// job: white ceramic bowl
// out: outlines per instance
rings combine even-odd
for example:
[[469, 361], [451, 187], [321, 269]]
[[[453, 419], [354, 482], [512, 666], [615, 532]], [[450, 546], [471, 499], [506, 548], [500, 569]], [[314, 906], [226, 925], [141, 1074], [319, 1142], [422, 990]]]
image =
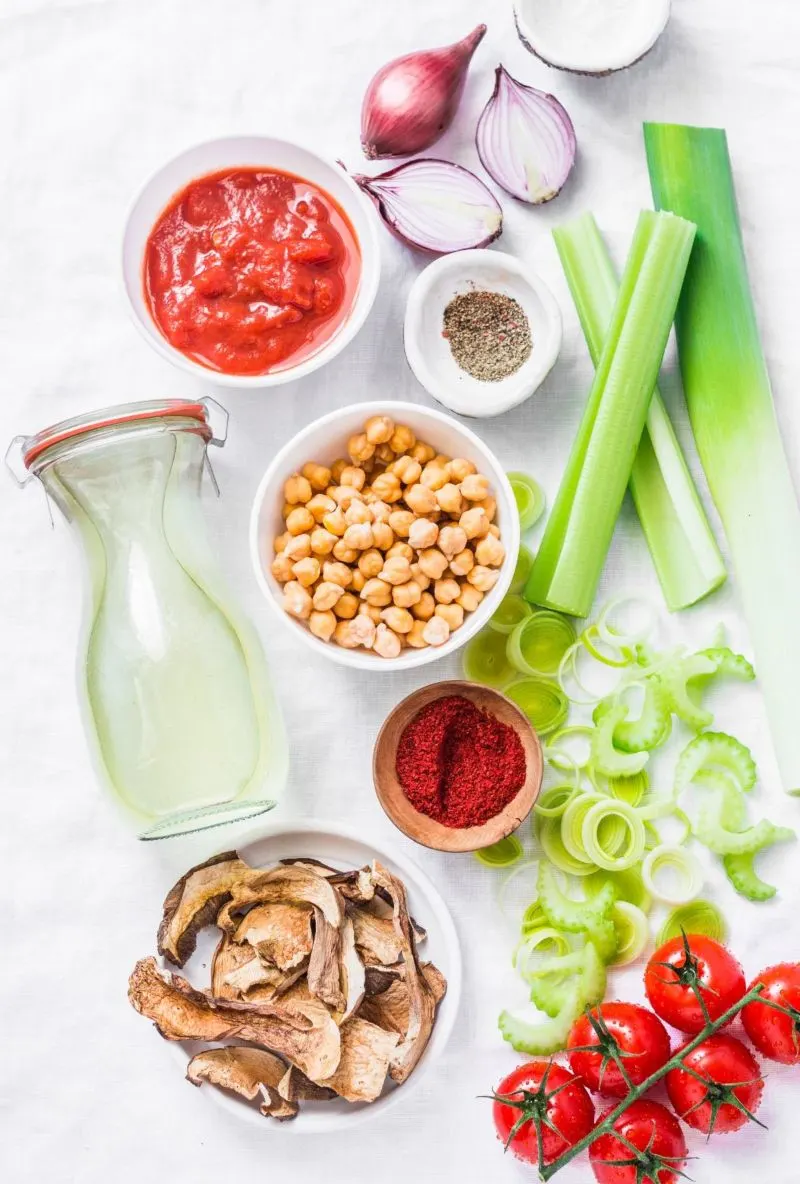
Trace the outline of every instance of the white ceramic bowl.
[[[507, 591], [512, 579], [520, 540], [519, 518], [511, 488], [504, 470], [494, 455], [473, 432], [443, 413], [411, 403], [382, 401], [351, 405], [320, 418], [291, 439], [275, 457], [259, 484], [251, 514], [250, 535], [251, 557], [257, 581], [269, 606], [286, 629], [319, 654], [344, 666], [373, 671], [387, 671], [420, 667], [457, 650], [487, 623]], [[328, 464], [346, 453], [346, 441], [362, 428], [368, 418], [377, 414], [387, 414], [411, 428], [417, 436], [447, 455], [467, 458], [489, 479], [497, 505], [496, 520], [507, 552], [497, 583], [443, 646], [420, 649], [405, 648], [397, 658], [387, 659], [366, 650], [349, 650], [316, 638], [304, 623], [286, 614], [281, 605], [282, 585], [270, 574], [274, 538], [285, 530], [282, 514], [284, 481], [310, 460]]]
[[[417, 1067], [402, 1088], [389, 1083], [380, 1097], [373, 1104], [351, 1103], [338, 1099], [322, 1103], [303, 1102], [296, 1120], [282, 1123], [263, 1118], [256, 1105], [205, 1083], [198, 1092], [210, 1102], [258, 1128], [266, 1138], [329, 1133], [336, 1130], [349, 1130], [379, 1117], [409, 1098], [429, 1073], [444, 1050], [459, 1015], [462, 980], [462, 958], [457, 934], [448, 907], [432, 882], [409, 858], [382, 842], [374, 844], [359, 831], [332, 822], [286, 822], [254, 827], [235, 845], [245, 861], [255, 866], [267, 866], [280, 860], [304, 855], [343, 869], [363, 866], [376, 858], [392, 872], [397, 873], [406, 885], [411, 912], [427, 930], [427, 938], [420, 951], [424, 959], [433, 961], [447, 979], [447, 991], [440, 1004], [432, 1036]], [[208, 986], [208, 967], [218, 935], [212, 928], [200, 933], [197, 947], [186, 972], [200, 986]], [[170, 1043], [169, 1047], [184, 1072], [189, 1058], [203, 1046], [193, 1042]], [[187, 1087], [178, 1079], [176, 1089]], [[193, 966], [201, 968], [194, 975]]]
[[[408, 297], [404, 329], [404, 342], [407, 359], [417, 379], [432, 396], [451, 410], [466, 416], [483, 417], [498, 415], [521, 403], [534, 393], [554, 365], [561, 346], [562, 326], [560, 310], [551, 292], [540, 278], [514, 256], [490, 249], [475, 249], [442, 256], [423, 270], [417, 278]], [[476, 379], [458, 366], [442, 330], [444, 310], [454, 297], [473, 290], [486, 290], [504, 293], [516, 299], [522, 307], [530, 324], [533, 346], [529, 359], [514, 373], [499, 381], [489, 382]]]
[[[380, 277], [380, 249], [375, 212], [370, 203], [342, 167], [295, 143], [269, 136], [243, 135], [210, 140], [188, 149], [157, 170], [143, 186], [131, 205], [124, 232], [122, 256], [123, 285], [127, 304], [135, 324], [152, 347], [168, 361], [199, 378], [225, 386], [249, 389], [281, 385], [311, 373], [340, 353], [361, 328], [373, 304]], [[360, 244], [362, 268], [357, 291], [349, 314], [335, 334], [313, 353], [295, 366], [264, 375], [228, 375], [199, 364], [169, 344], [153, 320], [144, 296], [143, 263], [146, 242], [156, 220], [175, 194], [196, 178], [236, 166], [274, 168], [307, 179], [330, 194], [347, 214]]]

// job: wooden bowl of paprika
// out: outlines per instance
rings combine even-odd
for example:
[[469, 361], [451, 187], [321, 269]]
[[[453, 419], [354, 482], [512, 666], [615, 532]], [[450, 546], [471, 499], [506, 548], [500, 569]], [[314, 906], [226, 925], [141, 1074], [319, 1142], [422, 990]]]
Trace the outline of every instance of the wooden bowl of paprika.
[[487, 847], [514, 832], [532, 809], [542, 784], [543, 760], [539, 738], [520, 708], [498, 691], [469, 681], [454, 680], [431, 684], [412, 693], [394, 708], [379, 731], [373, 754], [373, 779], [380, 804], [393, 823], [409, 838], [434, 850], [465, 853]]

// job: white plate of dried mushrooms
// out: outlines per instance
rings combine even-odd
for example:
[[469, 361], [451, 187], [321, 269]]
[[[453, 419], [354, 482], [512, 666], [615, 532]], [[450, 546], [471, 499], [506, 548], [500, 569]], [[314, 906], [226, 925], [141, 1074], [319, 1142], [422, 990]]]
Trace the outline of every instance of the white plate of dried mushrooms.
[[240, 1116], [272, 1129], [327, 1132], [363, 1121], [397, 1103], [440, 1055], [454, 1025], [460, 996], [461, 960], [455, 928], [444, 901], [427, 877], [401, 855], [386, 855], [345, 828], [324, 824], [293, 824], [290, 829], [261, 828], [233, 851], [225, 852], [186, 872], [167, 894], [157, 939], [159, 956], [139, 960], [129, 982], [129, 1000], [181, 1054], [187, 1080]]

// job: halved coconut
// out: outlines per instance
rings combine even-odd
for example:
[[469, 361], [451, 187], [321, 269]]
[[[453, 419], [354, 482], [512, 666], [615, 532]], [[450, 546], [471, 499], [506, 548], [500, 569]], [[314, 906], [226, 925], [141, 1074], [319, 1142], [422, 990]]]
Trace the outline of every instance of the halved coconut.
[[519, 36], [526, 48], [550, 66], [576, 73], [601, 76], [626, 68], [644, 57], [659, 38], [669, 20], [671, 0], [513, 0], [514, 15]]

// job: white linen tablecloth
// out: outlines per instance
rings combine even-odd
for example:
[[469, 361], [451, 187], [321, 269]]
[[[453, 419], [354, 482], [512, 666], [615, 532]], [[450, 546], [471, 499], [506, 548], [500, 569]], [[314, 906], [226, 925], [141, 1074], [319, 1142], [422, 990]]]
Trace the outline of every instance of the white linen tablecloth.
[[[499, 60], [522, 79], [556, 92], [574, 117], [580, 162], [562, 197], [542, 210], [529, 209], [503, 197], [507, 227], [499, 245], [533, 264], [552, 286], [564, 311], [565, 337], [560, 363], [538, 394], [523, 407], [477, 428], [507, 466], [534, 472], [553, 497], [588, 388], [591, 369], [548, 231], [555, 223], [591, 207], [621, 259], [640, 207], [651, 203], [640, 130], [643, 118], [724, 125], [729, 131], [751, 273], [784, 434], [796, 474], [800, 473], [797, 215], [800, 9], [794, 0], [675, 0], [671, 25], [653, 53], [636, 68], [601, 81], [559, 74], [528, 55], [516, 39], [508, 0], [406, 0], [399, 4], [338, 0], [4, 0], [0, 8], [0, 442], [74, 413], [129, 399], [215, 392], [166, 364], [140, 339], [126, 318], [119, 287], [121, 229], [128, 200], [144, 176], [189, 143], [230, 131], [270, 131], [305, 141], [359, 169], [359, 110], [364, 87], [377, 66], [403, 51], [455, 41], [483, 19], [490, 31], [473, 64], [459, 117], [435, 153], [477, 167], [472, 134]], [[464, 947], [465, 977], [462, 1014], [445, 1057], [416, 1094], [385, 1118], [356, 1132], [316, 1139], [284, 1138], [236, 1121], [185, 1085], [168, 1049], [126, 1003], [126, 978], [136, 958], [151, 951], [162, 894], [187, 863], [187, 847], [138, 845], [98, 794], [88, 760], [74, 695], [74, 653], [82, 586], [79, 560], [63, 522], [51, 533], [41, 491], [0, 482], [0, 613], [3, 641], [0, 861], [3, 901], [0, 1177], [12, 1183], [95, 1184], [167, 1178], [200, 1184], [293, 1178], [343, 1184], [533, 1179], [494, 1142], [487, 1093], [517, 1059], [496, 1032], [496, 1013], [514, 993], [509, 938], [497, 913], [493, 875], [469, 857], [445, 857], [413, 847], [384, 818], [371, 787], [370, 755], [375, 732], [390, 707], [414, 686], [458, 672], [456, 659], [413, 675], [362, 676], [310, 656], [267, 619], [249, 565], [246, 524], [257, 481], [277, 448], [310, 420], [338, 406], [379, 396], [426, 401], [403, 357], [401, 325], [407, 291], [424, 261], [383, 234], [384, 277], [373, 313], [355, 343], [311, 379], [264, 393], [223, 393], [232, 416], [229, 444], [214, 460], [224, 496], [208, 515], [230, 583], [261, 629], [293, 748], [285, 812], [346, 821], [416, 857], [448, 897]], [[797, 1180], [792, 1142], [800, 1079], [772, 1069], [761, 1115], [772, 1129], [693, 1145], [692, 1175], [704, 1184]], [[749, 971], [800, 952], [796, 905], [800, 881], [796, 852], [788, 845], [767, 861], [782, 891], [776, 902], [758, 907], [738, 900], [714, 872], [717, 895], [730, 920], [733, 944]], [[720, 722], [753, 747], [764, 777], [759, 802], [776, 821], [796, 821], [798, 807], [779, 791], [758, 692], [720, 693]], [[602, 592], [635, 590], [660, 600], [647, 551], [630, 506], [626, 506], [609, 561]], [[745, 647], [731, 585], [709, 604], [682, 616], [676, 627], [700, 643], [721, 618]], [[639, 967], [614, 981], [618, 995], [640, 997]], [[690, 441], [671, 372], [664, 382], [684, 442]], [[585, 1161], [562, 1174], [566, 1184], [591, 1178]]]

